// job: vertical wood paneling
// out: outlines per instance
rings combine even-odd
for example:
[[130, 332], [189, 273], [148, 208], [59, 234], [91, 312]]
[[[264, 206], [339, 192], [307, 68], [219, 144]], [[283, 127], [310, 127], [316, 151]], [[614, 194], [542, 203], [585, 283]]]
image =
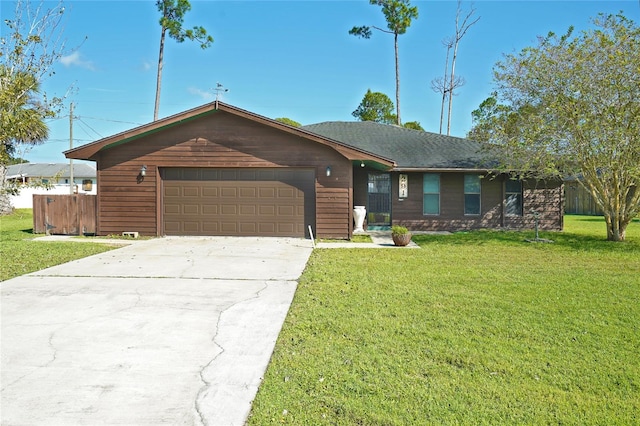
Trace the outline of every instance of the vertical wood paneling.
[[39, 234], [44, 233], [58, 235], [71, 235], [96, 234], [96, 196], [87, 194], [62, 195], [58, 194], [38, 194], [33, 196], [33, 225], [34, 233]]

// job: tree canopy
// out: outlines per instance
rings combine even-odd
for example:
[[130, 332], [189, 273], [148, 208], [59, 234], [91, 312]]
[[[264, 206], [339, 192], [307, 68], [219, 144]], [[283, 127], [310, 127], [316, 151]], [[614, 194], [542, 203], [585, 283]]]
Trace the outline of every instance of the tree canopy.
[[396, 116], [393, 112], [394, 108], [394, 104], [388, 96], [380, 92], [372, 92], [369, 88], [357, 108], [351, 114], [360, 121], [371, 121], [388, 124], [396, 124]]
[[53, 66], [64, 54], [64, 43], [60, 42], [62, 30], [60, 26], [65, 10], [61, 2], [46, 10], [42, 4], [34, 8], [28, 1], [18, 0], [15, 4], [15, 16], [4, 19], [2, 23], [8, 27], [0, 37], [0, 215], [11, 212], [9, 193], [17, 193], [6, 182], [6, 165], [13, 162], [20, 146], [26, 147], [44, 142], [48, 136], [48, 129], [45, 120], [56, 116], [61, 108], [62, 98], [48, 97], [40, 91], [41, 84], [47, 78], [53, 75]]
[[[396, 115], [393, 113], [394, 105], [392, 101], [387, 95], [380, 92], [372, 92], [369, 88], [357, 109], [351, 114], [360, 121], [371, 121], [386, 124], [396, 125]], [[403, 123], [402, 127], [414, 130], [425, 131], [417, 120]]]
[[294, 127], [301, 127], [301, 123], [286, 117], [278, 117], [280, 118], [275, 118], [274, 120], [291, 126]]
[[0, 163], [5, 164], [16, 149], [16, 144], [35, 144], [43, 142], [48, 137], [48, 129], [44, 120], [56, 116], [63, 101], [59, 98], [47, 98], [46, 94], [40, 92], [41, 82], [53, 74], [52, 68], [55, 62], [63, 55], [64, 45], [59, 42], [61, 32], [60, 25], [64, 12], [64, 7], [59, 3], [46, 11], [40, 6], [34, 9], [28, 1], [16, 1], [15, 16], [4, 20], [3, 24], [7, 26], [7, 32], [3, 31], [0, 41], [0, 116]]
[[575, 36], [571, 27], [562, 37], [551, 33], [539, 40], [537, 46], [525, 48], [520, 53], [508, 55], [494, 67], [495, 92], [473, 112], [474, 125], [469, 137], [486, 143], [487, 148], [501, 159], [501, 168], [538, 178], [560, 178], [573, 177], [587, 189], [604, 212], [609, 240], [624, 240], [626, 226], [640, 211], [640, 30], [635, 23], [622, 15], [601, 15], [593, 19], [594, 27]]

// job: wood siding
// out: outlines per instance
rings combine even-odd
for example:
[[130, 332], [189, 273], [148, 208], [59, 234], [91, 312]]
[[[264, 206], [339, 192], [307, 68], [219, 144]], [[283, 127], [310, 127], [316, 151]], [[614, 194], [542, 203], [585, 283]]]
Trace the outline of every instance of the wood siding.
[[[98, 231], [99, 235], [135, 231], [143, 235], [162, 235], [161, 207], [162, 203], [161, 191], [162, 185], [159, 169], [173, 167], [254, 168], [302, 167], [315, 169], [316, 179], [316, 212], [315, 223], [310, 223], [317, 237], [332, 238], [350, 238], [352, 215], [350, 211], [351, 183], [352, 179], [351, 162], [332, 148], [229, 113], [219, 112], [166, 128], [159, 132], [142, 136], [137, 140], [101, 151], [98, 155]], [[142, 165], [146, 166], [146, 177], [139, 176]], [[331, 176], [326, 176], [326, 167], [331, 166]]]

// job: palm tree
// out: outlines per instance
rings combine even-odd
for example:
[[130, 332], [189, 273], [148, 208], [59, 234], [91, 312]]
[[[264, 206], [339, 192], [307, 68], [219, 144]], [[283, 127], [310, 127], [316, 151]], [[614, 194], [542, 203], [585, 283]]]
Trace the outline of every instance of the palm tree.
[[16, 150], [16, 144], [27, 144], [34, 145], [44, 142], [48, 136], [48, 128], [45, 122], [45, 118], [51, 115], [51, 111], [44, 107], [37, 97], [40, 85], [34, 75], [23, 71], [11, 73], [10, 69], [4, 65], [0, 65], [0, 215], [10, 212], [11, 208], [6, 182], [6, 166]]

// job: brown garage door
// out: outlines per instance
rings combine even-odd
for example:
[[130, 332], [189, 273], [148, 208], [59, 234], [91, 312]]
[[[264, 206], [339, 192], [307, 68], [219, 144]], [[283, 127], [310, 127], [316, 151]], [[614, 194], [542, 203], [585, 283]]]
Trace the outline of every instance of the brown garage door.
[[315, 226], [315, 175], [313, 170], [303, 169], [223, 169], [198, 168], [162, 168], [163, 188], [163, 222], [165, 235], [281, 236], [305, 237], [307, 225]]

